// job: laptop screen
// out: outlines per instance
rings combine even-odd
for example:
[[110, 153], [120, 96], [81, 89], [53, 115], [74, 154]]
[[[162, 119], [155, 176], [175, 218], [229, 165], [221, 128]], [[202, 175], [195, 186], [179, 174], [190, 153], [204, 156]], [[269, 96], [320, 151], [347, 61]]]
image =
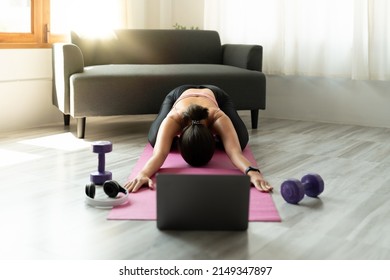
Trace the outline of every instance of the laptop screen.
[[250, 181], [248, 176], [244, 175], [220, 175], [168, 174], [162, 173], [156, 175], [157, 181], [157, 227], [162, 230], [246, 230], [248, 226], [249, 198]]

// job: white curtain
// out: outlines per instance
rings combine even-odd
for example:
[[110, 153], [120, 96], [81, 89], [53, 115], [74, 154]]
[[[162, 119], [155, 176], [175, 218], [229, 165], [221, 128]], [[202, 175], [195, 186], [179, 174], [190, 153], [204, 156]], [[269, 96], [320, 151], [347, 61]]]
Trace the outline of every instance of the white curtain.
[[390, 80], [390, 1], [386, 0], [205, 0], [204, 29], [218, 30], [224, 43], [242, 43], [259, 44], [263, 46], [263, 71], [268, 74], [346, 77], [356, 79]]

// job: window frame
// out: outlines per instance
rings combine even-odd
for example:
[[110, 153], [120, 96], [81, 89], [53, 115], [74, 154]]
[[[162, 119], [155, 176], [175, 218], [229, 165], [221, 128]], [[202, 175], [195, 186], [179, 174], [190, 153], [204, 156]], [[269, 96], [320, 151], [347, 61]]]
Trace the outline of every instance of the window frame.
[[50, 36], [50, 0], [31, 0], [31, 33], [0, 33], [0, 49], [17, 48], [50, 48], [52, 43], [58, 41], [65, 41], [65, 36], [58, 35], [54, 36]]

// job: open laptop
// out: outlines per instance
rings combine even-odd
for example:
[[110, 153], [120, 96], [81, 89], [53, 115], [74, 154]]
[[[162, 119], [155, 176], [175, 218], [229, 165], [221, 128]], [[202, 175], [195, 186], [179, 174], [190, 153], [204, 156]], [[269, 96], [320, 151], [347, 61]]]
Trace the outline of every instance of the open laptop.
[[248, 226], [250, 179], [245, 175], [219, 175], [165, 174], [161, 173], [156, 175], [157, 201], [157, 227], [161, 230], [246, 230]]

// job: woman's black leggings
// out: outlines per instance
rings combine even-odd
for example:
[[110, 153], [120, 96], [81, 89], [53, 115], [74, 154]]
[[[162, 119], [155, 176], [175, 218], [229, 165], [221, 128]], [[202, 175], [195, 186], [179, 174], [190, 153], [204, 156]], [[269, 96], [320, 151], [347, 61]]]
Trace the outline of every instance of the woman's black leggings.
[[160, 108], [160, 110], [156, 118], [153, 122], [150, 128], [148, 136], [148, 140], [150, 144], [154, 147], [156, 140], [158, 131], [161, 124], [172, 108], [174, 104], [184, 91], [191, 88], [207, 88], [213, 91], [214, 94], [219, 107], [231, 120], [236, 131], [240, 143], [241, 149], [245, 148], [249, 140], [249, 137], [247, 129], [241, 118], [239, 116], [229, 95], [221, 89], [215, 86], [211, 85], [203, 85], [199, 86], [191, 85], [183, 85], [176, 88], [169, 93], [164, 100]]

